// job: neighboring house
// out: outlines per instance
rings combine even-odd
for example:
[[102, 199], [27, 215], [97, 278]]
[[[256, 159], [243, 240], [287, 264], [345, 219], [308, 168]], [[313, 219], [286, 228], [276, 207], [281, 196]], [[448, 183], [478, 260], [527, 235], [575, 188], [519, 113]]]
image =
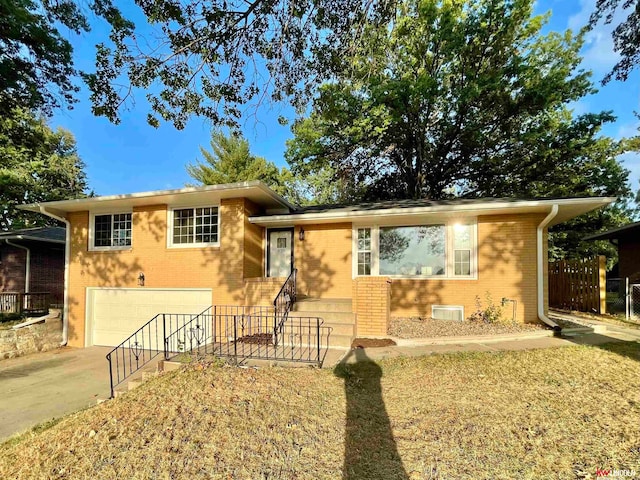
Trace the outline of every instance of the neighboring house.
[[588, 241], [599, 240], [608, 240], [618, 247], [618, 276], [621, 278], [629, 278], [631, 283], [636, 283], [640, 282], [640, 222], [636, 222], [624, 226], [612, 229], [608, 231], [586, 237], [583, 239]]
[[489, 292], [496, 301], [504, 298], [517, 301], [517, 322], [551, 322], [546, 316], [547, 228], [612, 202], [612, 198], [517, 200], [509, 199], [381, 202], [342, 206], [296, 208], [259, 181], [53, 202], [21, 207], [67, 221], [69, 241], [67, 299], [69, 344], [73, 346], [116, 345], [157, 312], [195, 313], [210, 305], [270, 305], [292, 268], [297, 268], [297, 295], [309, 299], [348, 299], [355, 321], [355, 336], [385, 336], [390, 316], [431, 316], [464, 320], [475, 310], [475, 298]]
[[49, 302], [62, 304], [63, 298], [65, 251], [65, 229], [60, 227], [42, 227], [0, 232], [0, 292], [41, 293], [50, 293]]

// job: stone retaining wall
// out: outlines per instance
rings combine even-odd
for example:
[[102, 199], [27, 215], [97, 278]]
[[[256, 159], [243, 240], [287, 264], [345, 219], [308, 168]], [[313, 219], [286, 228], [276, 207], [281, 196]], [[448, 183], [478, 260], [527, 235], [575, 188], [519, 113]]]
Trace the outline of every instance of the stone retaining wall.
[[0, 329], [0, 360], [37, 352], [42, 352], [58, 348], [62, 340], [62, 320], [59, 318], [53, 318], [42, 322], [15, 330], [11, 328], [7, 329]]

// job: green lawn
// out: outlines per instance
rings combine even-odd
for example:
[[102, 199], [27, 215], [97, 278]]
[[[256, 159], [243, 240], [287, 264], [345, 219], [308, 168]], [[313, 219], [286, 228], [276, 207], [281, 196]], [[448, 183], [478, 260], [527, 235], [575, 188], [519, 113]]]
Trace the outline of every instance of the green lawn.
[[125, 396], [71, 416], [6, 443], [0, 452], [0, 478], [175, 479], [334, 479], [456, 479], [460, 478], [549, 479], [595, 478], [596, 468], [635, 469], [640, 478], [640, 345], [635, 343], [489, 354], [485, 353], [394, 359], [377, 364], [365, 362], [331, 371], [311, 369], [241, 369], [198, 365], [158, 377]]

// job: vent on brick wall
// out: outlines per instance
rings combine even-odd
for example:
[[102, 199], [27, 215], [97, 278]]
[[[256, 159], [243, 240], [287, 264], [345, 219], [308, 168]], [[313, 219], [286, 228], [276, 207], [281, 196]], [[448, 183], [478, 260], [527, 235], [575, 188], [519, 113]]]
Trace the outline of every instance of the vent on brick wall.
[[464, 306], [442, 305], [432, 305], [432, 318], [438, 320], [464, 321]]

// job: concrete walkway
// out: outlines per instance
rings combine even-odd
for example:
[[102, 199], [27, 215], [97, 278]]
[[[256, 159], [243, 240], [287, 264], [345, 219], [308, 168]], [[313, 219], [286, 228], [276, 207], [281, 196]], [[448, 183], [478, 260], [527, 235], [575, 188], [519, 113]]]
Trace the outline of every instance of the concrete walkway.
[[[521, 339], [512, 339], [501, 341], [484, 341], [478, 338], [471, 336], [464, 340], [458, 339], [458, 343], [382, 347], [366, 349], [367, 358], [375, 361], [390, 358], [406, 356], [422, 356], [434, 354], [465, 352], [489, 352], [512, 351], [582, 345], [599, 345], [612, 342], [640, 341], [640, 331], [616, 326], [599, 333], [592, 333], [572, 334], [560, 337], [549, 336], [534, 338], [524, 333]], [[330, 349], [322, 368], [332, 368], [339, 362], [353, 363], [358, 361], [359, 356], [347, 355], [349, 350], [335, 351]]]
[[43, 422], [60, 417], [95, 404], [98, 396], [105, 398], [109, 396], [109, 386], [108, 365], [104, 355], [111, 349], [104, 347], [92, 347], [84, 349], [74, 349], [67, 347], [57, 350], [0, 361], [0, 441]]
[[549, 315], [551, 319], [558, 318], [567, 320], [597, 329], [605, 330], [607, 334], [620, 334], [635, 338], [635, 339], [640, 341], [640, 328], [633, 328], [633, 326], [625, 326], [624, 324], [601, 321], [590, 318], [574, 315], [564, 312], [553, 310], [551, 310]]

